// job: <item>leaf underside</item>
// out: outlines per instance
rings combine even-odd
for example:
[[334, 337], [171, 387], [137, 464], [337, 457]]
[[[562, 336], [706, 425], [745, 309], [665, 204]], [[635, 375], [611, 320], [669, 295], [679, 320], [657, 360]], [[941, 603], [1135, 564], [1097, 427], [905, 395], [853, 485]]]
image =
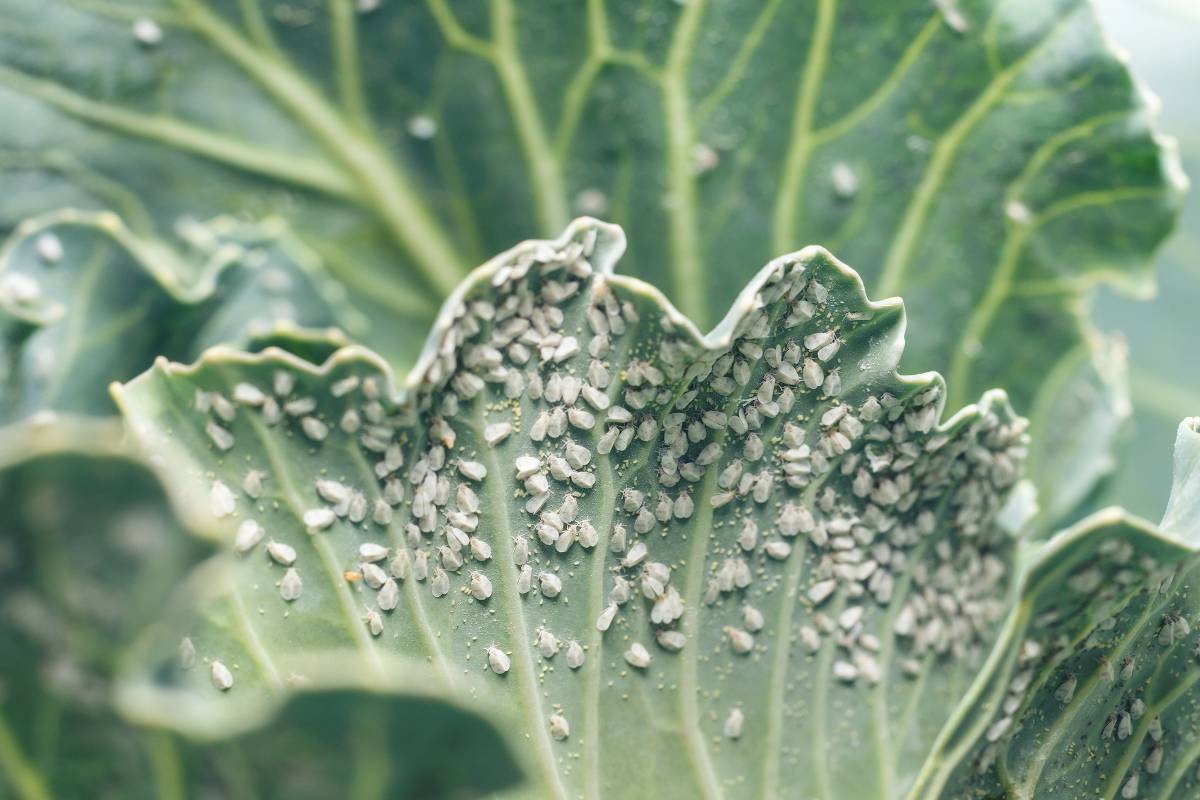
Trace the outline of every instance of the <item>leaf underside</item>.
[[1196, 419], [1187, 420], [1180, 426], [1171, 509], [1159, 529], [1116, 508], [1099, 512], [1057, 535], [1040, 550], [1024, 574], [1020, 598], [990, 659], [937, 743], [913, 795], [968, 798], [1191, 798], [1200, 787], [1197, 697], [1200, 678], [1200, 603], [1195, 592], [1200, 572], [1195, 503], [1200, 477], [1195, 461]]
[[[7, 437], [19, 437], [24, 427], [46, 426], [49, 411], [79, 425], [111, 417], [113, 408], [104, 391], [111, 380], [131, 378], [160, 355], [190, 359], [216, 343], [252, 348], [274, 341], [299, 350], [311, 336], [337, 337], [326, 329], [358, 330], [362, 321], [346, 301], [342, 287], [325, 274], [309, 253], [278, 225], [254, 225], [226, 219], [180, 224], [189, 241], [187, 250], [171, 250], [131, 232], [113, 214], [67, 211], [28, 220], [0, 249], [0, 321], [5, 339], [0, 423], [8, 427]], [[2, 449], [5, 464], [27, 455], [16, 443]]]
[[[516, 740], [536, 792], [550, 796], [611, 795], [651, 781], [667, 796], [822, 794], [833, 796], [891, 795], [911, 781], [947, 710], [971, 681], [1005, 612], [1015, 540], [994, 521], [1024, 456], [1024, 427], [997, 392], [941, 424], [942, 384], [938, 376], [897, 377], [904, 314], [899, 302], [869, 303], [857, 275], [817, 248], [771, 262], [739, 297], [724, 322], [704, 338], [651, 287], [610, 271], [624, 246], [620, 229], [582, 219], [556, 242], [529, 242], [484, 265], [446, 305], [417, 370], [399, 393], [380, 359], [358, 348], [343, 349], [318, 368], [277, 350], [254, 355], [214, 349], [192, 367], [162, 363], [115, 394], [188, 524], [228, 547], [247, 526], [262, 526], [264, 537], [243, 556], [227, 551], [191, 578], [177, 608], [141, 647], [123, 691], [125, 710], [191, 732], [212, 733], [247, 725], [248, 709], [270, 709], [313, 663], [338, 657], [381, 680], [398, 669], [500, 721]], [[294, 547], [299, 588], [267, 548]], [[224, 692], [214, 684], [212, 661], [230, 668], [234, 684]], [[366, 543], [388, 548], [374, 573], [359, 548]], [[197, 659], [183, 670], [176, 655], [185, 636]]]
[[[283, 796], [316, 800], [358, 790], [408, 797], [478, 796], [510, 785], [519, 777], [512, 757], [495, 728], [467, 709], [420, 692], [414, 684], [356, 691], [352, 665], [343, 664], [297, 694], [253, 731], [203, 745], [122, 720], [110, 704], [111, 680], [122, 648], [161, 616], [161, 607], [178, 588], [178, 579], [209, 547], [178, 530], [164, 502], [159, 484], [141, 463], [116, 458], [60, 455], [31, 459], [0, 474], [0, 499], [8, 515], [0, 552], [0, 684], [4, 702], [0, 722], [0, 795], [20, 797], [84, 797], [143, 800], [176, 796]], [[471, 771], [444, 769], [443, 754], [449, 750], [479, 759]], [[407, 724], [418, 723], [424, 733], [417, 741], [404, 736]], [[329, 748], [329, 741], [345, 741], [347, 750]]]
[[[1110, 49], [1086, 0], [980, 0], [847, 3], [831, 0], [641, 4], [615, 0], [549, 6], [531, 1], [369, 3], [360, 15], [348, 4], [304, 0], [273, 11], [252, 3], [157, 0], [140, 4], [2, 0], [9, 33], [0, 45], [0, 105], [21, 122], [0, 134], [9, 193], [0, 217], [11, 221], [64, 206], [117, 211], [140, 236], [171, 242], [179, 217], [282, 216], [339, 279], [370, 321], [361, 338], [400, 369], [410, 366], [437, 305], [471, 266], [525, 236], [555, 236], [577, 212], [602, 216], [626, 227], [633, 243], [623, 271], [660, 285], [699, 324], [712, 323], [748, 279], [743, 267], [815, 242], [857, 265], [881, 295], [901, 294], [924, 325], [913, 333], [906, 356], [913, 368], [947, 370], [953, 409], [991, 385], [1007, 386], [1021, 409], [1030, 407], [1039, 383], [1017, 368], [1027, 347], [1039, 363], [1055, 362], [1079, 341], [1067, 307], [1096, 279], [1141, 284], [1147, 255], [1169, 231], [1182, 186], [1172, 150], [1156, 135], [1151, 108]], [[161, 42], [138, 41], [130, 25], [143, 17], [158, 22]]]
[[[1079, 498], [1085, 471], [1057, 469], [1110, 435], [1123, 407], [1112, 375], [1069, 377], [1086, 357], [1072, 301], [1098, 277], [1136, 283], [1145, 256], [1168, 231], [1182, 182], [1126, 69], [1110, 55], [1085, 2], [892, 2], [873, 10], [833, 1], [634, 8], [614, 0], [555, 10], [540, 3], [387, 3], [355, 19], [349, 4], [290, 3], [261, 18], [254, 3], [151, 2], [143, 4], [1, 0], [0, 103], [19, 123], [0, 130], [3, 227], [36, 213], [6, 244], [0, 291], [6, 335], [1, 420], [0, 464], [67, 449], [126, 456], [118, 427], [93, 417], [111, 413], [102, 386], [133, 374], [157, 354], [188, 361], [216, 341], [257, 349], [272, 343], [317, 364], [342, 341], [307, 329], [335, 325], [379, 351], [394, 368], [411, 364], [436, 303], [472, 264], [523, 235], [553, 235], [573, 211], [601, 213], [630, 229], [634, 244], [621, 269], [661, 284], [698, 321], [711, 320], [746, 281], [745, 266], [815, 240], [855, 264], [881, 293], [903, 293], [921, 322], [908, 344], [908, 365], [947, 369], [953, 409], [988, 385], [1005, 385], [1038, 432], [1030, 470], [1043, 501], [1039, 531]], [[814, 714], [786, 705], [772, 732], [807, 724], [800, 745], [785, 737], [784, 768], [750, 767], [746, 775], [801, 772], [810, 786], [828, 787], [851, 768], [825, 756], [847, 742], [878, 765], [851, 776], [867, 793], [908, 784], [932, 739], [943, 716], [969, 679], [951, 670], [946, 687], [888, 690], [894, 699], [859, 703], [862, 692], [819, 711], [840, 733], [809, 731]], [[236, 742], [194, 774], [219, 773], [232, 793], [244, 772]], [[694, 717], [719, 737], [727, 711], [704, 680], [702, 659], [697, 680], [708, 692]], [[741, 762], [721, 760], [731, 744], [712, 738], [717, 778], [740, 795]], [[129, 24], [147, 15], [157, 20], [166, 34], [159, 47], [136, 43]], [[354, 788], [381, 774], [369, 733], [352, 744], [369, 761]], [[37, 252], [42, 232], [66, 245], [62, 263], [50, 266]], [[764, 704], [747, 703], [743, 752], [753, 747]], [[815, 687], [792, 677], [765, 696], [799, 698]], [[246, 758], [265, 751], [287, 716], [247, 743]], [[319, 797], [341, 763], [323, 764], [307, 785]], [[26, 286], [13, 272], [34, 277], [42, 296], [25, 308]], [[682, 709], [669, 702], [663, 715], [678, 740]], [[276, 787], [271, 755], [250, 770]], [[822, 653], [777, 675], [821, 667]], [[275, 713], [277, 695], [241, 724]], [[272, 365], [257, 363], [251, 370], [266, 388]], [[583, 767], [568, 764], [567, 787], [579, 785]], [[645, 755], [631, 745], [621, 760], [622, 770]], [[664, 757], [699, 748], [671, 740]], [[798, 637], [807, 612], [796, 610], [790, 638]], [[294, 742], [313, 761], [322, 748]], [[508, 757], [483, 743], [493, 765]], [[356, 717], [354, 731], [383, 730]], [[1039, 383], [1053, 362], [1059, 381]], [[102, 727], [97, 739], [125, 741]], [[859, 734], [882, 723], [884, 736]]]

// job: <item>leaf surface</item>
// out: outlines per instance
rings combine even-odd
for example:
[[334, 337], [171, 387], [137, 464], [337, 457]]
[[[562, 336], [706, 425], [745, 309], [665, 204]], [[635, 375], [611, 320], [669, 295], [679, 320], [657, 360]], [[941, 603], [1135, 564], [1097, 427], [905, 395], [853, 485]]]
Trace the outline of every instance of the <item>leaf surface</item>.
[[[899, 301], [868, 302], [858, 275], [816, 247], [773, 261], [750, 283], [721, 324], [705, 336], [649, 286], [611, 271], [625, 244], [619, 228], [581, 219], [555, 242], [527, 242], [481, 267], [446, 303], [416, 370], [399, 390], [378, 356], [347, 347], [318, 367], [277, 350], [251, 355], [217, 348], [190, 367], [162, 362], [115, 394], [187, 524], [227, 550], [189, 580], [175, 609], [138, 651], [123, 688], [123, 708], [188, 731], [212, 734], [253, 725], [253, 714], [287, 695], [289, 677], [331, 660], [385, 676], [397, 671], [502, 722], [539, 796], [602, 796], [656, 791], [662, 796], [887, 795], [908, 784], [949, 707], [976, 672], [1004, 613], [1016, 540], [996, 519], [1024, 460], [1024, 426], [997, 392], [943, 422], [941, 378], [897, 376], [904, 322]], [[233, 685], [222, 692], [210, 675], [213, 660], [235, 668]], [[176, 650], [187, 635], [198, 661], [181, 670]], [[237, 534], [262, 527], [262, 539], [238, 555]], [[216, 397], [244, 399], [225, 415]]]
[[[44, 446], [41, 453], [0, 472], [0, 499], [7, 515], [0, 541], [0, 768], [0, 795], [33, 800], [52, 797], [163, 798], [197, 795], [325, 798], [351, 792], [414, 796], [476, 795], [502, 788], [517, 778], [515, 763], [494, 728], [467, 709], [423, 696], [412, 687], [359, 692], [349, 665], [304, 687], [255, 731], [212, 745], [195, 744], [165, 731], [135, 725], [117, 715], [109, 700], [121, 653], [146, 626], [156, 623], [180, 580], [208, 548], [179, 530], [163, 499], [157, 480], [139, 462], [111, 455], [53, 454]], [[441, 754], [449, 749], [477, 761], [470, 772], [441, 769]], [[397, 728], [401, 720], [419, 723], [426, 734], [415, 742]], [[327, 746], [333, 737], [344, 744], [335, 750]]]
[[1102, 334], [1083, 321], [1083, 341], [1044, 376], [1037, 402], [1030, 412], [1031, 427], [1038, 434], [1031, 438], [1028, 478], [1037, 509], [1029, 530], [1035, 536], [1048, 536], [1095, 510], [1098, 499], [1106, 496], [1114, 473], [1122, 468], [1118, 457], [1129, 439], [1131, 408], [1126, 345], [1122, 336]]
[[[79, 450], [120, 449], [113, 407], [104, 390], [112, 380], [132, 377], [160, 354], [189, 359], [218, 342], [247, 347], [293, 339], [297, 348], [332, 327], [356, 331], [363, 320], [346, 301], [344, 291], [280, 225], [252, 225], [225, 218], [179, 225], [190, 244], [182, 251], [134, 234], [112, 213], [63, 210], [25, 221], [0, 250], [0, 323], [5, 341], [0, 404], [4, 464], [33, 455], [40, 450], [33, 438], [78, 435]], [[50, 430], [58, 417], [69, 421], [58, 434]], [[79, 435], [83, 424], [94, 426], [97, 436]]]
[[1186, 798], [1197, 792], [1196, 700], [1200, 695], [1200, 641], [1194, 629], [1200, 615], [1195, 589], [1200, 562], [1195, 502], [1200, 475], [1196, 460], [1197, 419], [1181, 423], [1176, 448], [1176, 479], [1167, 515], [1158, 527], [1116, 508], [1106, 509], [1065, 530], [1031, 554], [1022, 578], [1020, 597], [990, 658], [940, 737], [910, 796], [955, 798], [1014, 797]]
[[[1063, 308], [1098, 279], [1144, 284], [1147, 255], [1171, 228], [1181, 183], [1171, 150], [1157, 138], [1150, 108], [1105, 42], [1086, 0], [888, 1], [865, 6], [831, 0], [641, 4], [619, 0], [558, 4], [515, 0], [366, 3], [296, 2], [282, 9], [264, 3], [194, 0], [41, 3], [36, 0], [3, 0], [8, 35], [0, 49], [0, 105], [21, 122], [0, 139], [9, 156], [9, 220], [67, 204], [116, 210], [142, 235], [170, 240], [177, 217], [279, 213], [327, 263], [372, 322], [361, 338], [401, 369], [411, 364], [437, 306], [468, 268], [526, 236], [555, 236], [576, 212], [609, 218], [632, 233], [625, 271], [654, 283], [703, 326], [713, 323], [749, 278], [743, 267], [811, 243], [825, 246], [859, 268], [881, 295], [902, 294], [924, 324], [908, 344], [912, 368], [949, 370], [953, 409], [992, 385], [1008, 386], [1020, 409], [1031, 408], [1038, 380], [1020, 365], [1052, 363], [1078, 343], [1078, 332]], [[162, 34], [157, 44], [132, 34], [140, 20], [154, 20]]]

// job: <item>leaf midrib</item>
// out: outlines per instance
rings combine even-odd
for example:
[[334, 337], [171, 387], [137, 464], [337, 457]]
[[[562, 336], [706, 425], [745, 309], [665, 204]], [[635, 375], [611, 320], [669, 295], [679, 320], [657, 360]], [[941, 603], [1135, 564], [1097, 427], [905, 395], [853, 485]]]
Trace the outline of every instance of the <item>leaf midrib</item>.
[[[526, 730], [530, 738], [545, 790], [558, 800], [566, 800], [568, 795], [559, 773], [549, 736], [547, 719], [536, 683], [536, 671], [531, 652], [530, 640], [522, 598], [515, 586], [517, 569], [513, 552], [514, 527], [509, 514], [509, 501], [503, 494], [504, 485], [498, 478], [506, 472], [500, 461], [497, 447], [481, 447], [479, 457], [485, 461], [490, 480], [485, 480], [485, 494], [490, 507], [490, 517], [496, 524], [493, 552], [499, 566], [498, 575], [501, 597], [512, 628], [512, 669], [508, 674], [518, 682], [520, 705], [526, 717]], [[481, 432], [486, 426], [484, 404], [477, 398], [473, 403], [474, 429]]]

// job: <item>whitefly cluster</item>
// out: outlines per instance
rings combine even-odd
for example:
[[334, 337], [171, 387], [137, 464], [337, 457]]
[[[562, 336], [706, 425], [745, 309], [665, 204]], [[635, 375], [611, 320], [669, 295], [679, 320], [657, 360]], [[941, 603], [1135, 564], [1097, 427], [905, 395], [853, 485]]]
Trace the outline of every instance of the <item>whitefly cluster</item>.
[[[1200, 675], [1200, 639], [1193, 632], [1187, 596], [1195, 576], [1195, 562], [1167, 567], [1123, 538], [1100, 539], [1093, 552], [1077, 549], [1072, 563], [1056, 566], [1054, 576], [1035, 575], [1033, 580], [1045, 588], [1021, 637], [1013, 671], [970, 763], [972, 780], [988, 780], [1013, 736], [1038, 748], [1038, 758], [1022, 760], [1041, 765], [1045, 754], [1061, 752], [1068, 740], [1051, 732], [1082, 727], [1073, 768], [1089, 766], [1097, 781], [1127, 800], [1138, 797], [1146, 782], [1154, 783], [1174, 754], [1183, 768], [1192, 765], [1193, 757], [1181, 741], [1182, 729], [1190, 731], [1195, 710], [1178, 698]], [[1098, 725], [1085, 724], [1094, 717], [1104, 720]], [[1082, 786], [1082, 777], [1071, 779]]]
[[[510, 592], [532, 620], [526, 640], [481, 647], [488, 669], [498, 676], [563, 652], [571, 673], [581, 672], [618, 625], [624, 634], [614, 653], [635, 674], [690, 647], [697, 632], [717, 624], [732, 660], [755, 657], [769, 647], [835, 648], [831, 674], [848, 685], [877, 683], [888, 666], [877, 661], [882, 636], [893, 639], [900, 668], [913, 675], [926, 657], [962, 659], [975, 652], [1002, 611], [1009, 539], [992, 524], [1024, 456], [1024, 424], [990, 405], [939, 428], [941, 384], [898, 380], [872, 341], [885, 334], [849, 277], [824, 260], [780, 259], [761, 277], [756, 293], [739, 299], [739, 318], [720, 344], [705, 343], [660, 303], [608, 279], [591, 266], [598, 231], [586, 227], [570, 243], [521, 249], [444, 317], [421, 386], [397, 406], [376, 374], [337, 378], [322, 398], [298, 390], [294, 374], [280, 368], [269, 385], [237, 384], [229, 394], [202, 390], [195, 402], [216, 453], [236, 450], [231, 423], [240, 414], [254, 414], [267, 426], [285, 426], [317, 449], [350, 440], [371, 466], [371, 483], [325, 474], [314, 476], [300, 522], [312, 537], [352, 529], [345, 576], [370, 593], [362, 621], [372, 637], [383, 637], [412, 582], [433, 598], [464, 597], [489, 608], [496, 592]], [[285, 604], [302, 599], [305, 558], [248, 514], [237, 527], [234, 548], [248, 556], [263, 539]], [[557, 628], [537, 611], [545, 603], [587, 602], [595, 571], [602, 571], [604, 596], [586, 630]], [[239, 487], [212, 483], [212, 511], [219, 518], [236, 514], [239, 491], [255, 505], [273, 477], [252, 468]], [[770, 643], [772, 592], [790, 584], [787, 602], [802, 608], [790, 636]], [[744, 711], [731, 707], [723, 729], [731, 740], [742, 736]], [[487, 616], [502, 643], [518, 628], [502, 614]], [[555, 739], [569, 736], [569, 723], [561, 709], [547, 722]], [[695, 537], [702, 537], [701, 560], [687, 558]], [[685, 577], [694, 569], [703, 571], [693, 594]], [[213, 673], [218, 688], [228, 689], [233, 679]], [[894, 605], [885, 631], [882, 610]]]

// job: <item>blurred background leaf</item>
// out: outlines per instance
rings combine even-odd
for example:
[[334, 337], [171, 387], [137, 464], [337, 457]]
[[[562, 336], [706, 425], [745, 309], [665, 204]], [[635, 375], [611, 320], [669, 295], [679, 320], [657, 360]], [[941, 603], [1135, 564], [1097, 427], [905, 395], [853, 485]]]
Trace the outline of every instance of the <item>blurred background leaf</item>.
[[1109, 55], [1087, 0], [880, 3], [869, 10], [832, 0], [688, 3], [396, 2], [248, 2], [184, 0], [146, 2], [2, 0], [7, 32], [0, 47], [0, 106], [23, 122], [0, 135], [9, 188], [0, 216], [10, 222], [63, 204], [116, 210], [140, 236], [169, 240], [180, 217], [280, 215], [343, 283], [369, 323], [359, 337], [403, 371], [412, 362], [440, 300], [470, 266], [528, 236], [555, 236], [576, 212], [621, 223], [631, 239], [625, 271], [657, 284], [703, 327], [714, 322], [759, 263], [807, 244], [820, 243], [857, 268], [880, 295], [902, 294], [923, 325], [909, 341], [908, 368], [949, 370], [955, 405], [993, 385], [1006, 385], [1022, 409], [1032, 404], [1038, 377], [1021, 368], [1025, 349], [1058, 359], [1079, 340], [1065, 307], [1098, 278], [1143, 285], [1147, 256], [1171, 226], [1179, 187], [1171, 157], [1158, 148], [1151, 119], [1122, 65]]
[[[1169, 452], [1179, 419], [1200, 413], [1200, 371], [1194, 368], [1194, 347], [1200, 339], [1200, 323], [1195, 310], [1200, 302], [1200, 193], [1189, 193], [1178, 227], [1156, 259], [1157, 294], [1149, 301], [1124, 296], [1110, 290], [1099, 291], [1094, 303], [1094, 315], [1100, 327], [1119, 332], [1128, 342], [1134, 418], [1132, 436], [1120, 460], [1120, 467], [1101, 500], [1120, 503], [1134, 512], [1155, 519], [1162, 512], [1170, 485], [1171, 462], [1162, 455]], [[1112, 39], [1129, 53], [1131, 70], [1162, 103], [1162, 129], [1178, 139], [1184, 168], [1190, 175], [1200, 175], [1200, 107], [1195, 88], [1200, 69], [1200, 5], [1182, 0], [1098, 0], [1097, 7]]]
[[[176, 735], [137, 726], [117, 716], [111, 705], [112, 680], [121, 652], [146, 628], [160, 621], [182, 578], [209, 548], [176, 528], [155, 478], [139, 463], [119, 458], [61, 454], [41, 456], [0, 473], [0, 621], [0, 796], [36, 800], [49, 797], [174, 800], [182, 797], [427, 798], [474, 797], [509, 786], [520, 776], [511, 751], [492, 724], [469, 710], [415, 693], [411, 682], [402, 692], [384, 685], [357, 687], [353, 670], [341, 663], [334, 674], [314, 673], [285, 706], [262, 709], [258, 728], [216, 744], [193, 743]], [[447, 753], [472, 761], [470, 770], [444, 769]]]

